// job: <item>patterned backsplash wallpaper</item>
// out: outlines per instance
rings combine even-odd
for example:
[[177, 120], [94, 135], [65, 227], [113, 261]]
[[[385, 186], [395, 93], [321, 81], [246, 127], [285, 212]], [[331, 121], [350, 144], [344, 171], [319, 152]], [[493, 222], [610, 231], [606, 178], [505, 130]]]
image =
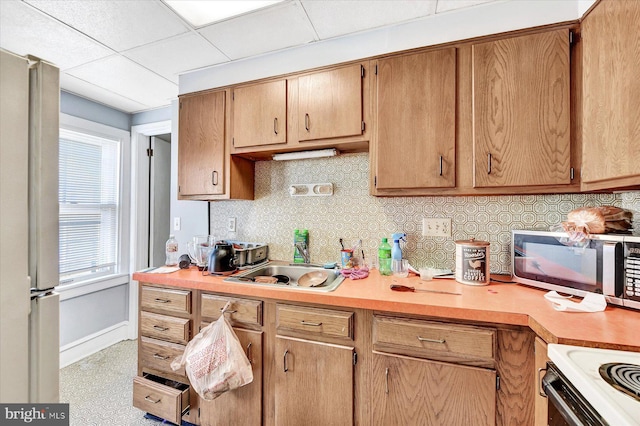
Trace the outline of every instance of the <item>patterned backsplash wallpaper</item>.
[[[515, 229], [547, 228], [566, 219], [566, 214], [574, 208], [585, 206], [613, 205], [633, 210], [635, 222], [640, 221], [640, 191], [611, 194], [567, 194], [549, 195], [397, 197], [385, 198], [368, 195], [369, 159], [367, 153], [347, 154], [332, 158], [291, 161], [256, 161], [255, 201], [222, 201], [210, 203], [211, 233], [217, 238], [269, 243], [269, 259], [288, 260], [293, 258], [293, 234], [295, 228], [308, 229], [311, 260], [315, 263], [340, 261], [340, 237], [349, 248], [361, 238], [366, 257], [376, 256], [381, 237], [391, 238], [391, 233], [402, 232], [407, 233], [407, 243], [401, 243], [404, 257], [415, 267], [453, 268], [455, 263], [455, 241], [471, 239], [490, 241], [490, 266], [493, 273], [510, 273], [510, 230]], [[452, 218], [452, 237], [422, 237], [422, 217]], [[335, 193], [331, 196], [291, 197], [288, 191], [290, 184], [333, 183]], [[226, 231], [227, 220], [230, 216], [237, 219], [236, 232]]]

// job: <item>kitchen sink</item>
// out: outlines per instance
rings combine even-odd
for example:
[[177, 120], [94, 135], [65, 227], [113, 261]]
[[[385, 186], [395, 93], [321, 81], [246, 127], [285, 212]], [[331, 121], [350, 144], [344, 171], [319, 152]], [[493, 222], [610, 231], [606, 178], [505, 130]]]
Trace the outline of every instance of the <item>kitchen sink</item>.
[[[296, 289], [315, 292], [332, 292], [345, 280], [338, 269], [326, 269], [322, 267], [303, 265], [289, 265], [267, 264], [249, 270], [240, 274], [228, 277], [223, 281], [263, 286]], [[327, 272], [327, 280], [320, 285], [314, 287], [304, 286], [299, 286], [298, 281], [303, 275], [310, 272]], [[269, 283], [253, 281], [256, 277], [266, 277], [283, 276], [289, 277], [289, 283], [284, 283], [280, 282], [276, 283]]]

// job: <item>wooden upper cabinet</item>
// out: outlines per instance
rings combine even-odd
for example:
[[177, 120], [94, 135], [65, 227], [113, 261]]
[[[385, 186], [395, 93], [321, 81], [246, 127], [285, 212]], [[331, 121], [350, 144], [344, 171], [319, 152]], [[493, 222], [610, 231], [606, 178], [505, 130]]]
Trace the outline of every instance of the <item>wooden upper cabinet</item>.
[[233, 110], [232, 139], [234, 148], [283, 144], [287, 142], [287, 80], [278, 80], [248, 86], [238, 87], [233, 90]]
[[359, 135], [363, 134], [363, 68], [361, 64], [355, 64], [349, 66], [303, 75], [298, 78], [298, 141], [307, 141]]
[[583, 131], [582, 190], [597, 190], [631, 187], [640, 188], [640, 126], [638, 118], [640, 107], [640, 80], [637, 75], [640, 68], [640, 2], [633, 0], [600, 1], [584, 19], [581, 29], [583, 52]]
[[568, 29], [551, 31], [476, 44], [472, 45], [473, 101], [474, 187], [497, 187], [543, 185], [567, 185], [571, 183], [570, 94], [570, 47]]
[[456, 104], [456, 48], [450, 48], [434, 51], [380, 59], [377, 64], [377, 95], [375, 116], [376, 124], [376, 147], [375, 162], [376, 190], [414, 188], [450, 188], [455, 186]]
[[179, 103], [180, 107], [179, 116], [178, 169], [179, 195], [212, 195], [223, 194], [225, 190], [225, 91], [216, 91], [197, 95], [181, 97]]

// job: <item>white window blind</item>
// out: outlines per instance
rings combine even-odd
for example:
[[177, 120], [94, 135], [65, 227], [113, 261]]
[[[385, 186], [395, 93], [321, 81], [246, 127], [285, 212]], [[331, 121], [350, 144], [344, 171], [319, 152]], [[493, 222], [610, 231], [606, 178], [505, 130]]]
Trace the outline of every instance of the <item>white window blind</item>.
[[88, 279], [117, 272], [119, 238], [120, 196], [120, 141], [60, 128], [59, 173], [60, 278], [62, 283], [67, 283], [82, 279]]

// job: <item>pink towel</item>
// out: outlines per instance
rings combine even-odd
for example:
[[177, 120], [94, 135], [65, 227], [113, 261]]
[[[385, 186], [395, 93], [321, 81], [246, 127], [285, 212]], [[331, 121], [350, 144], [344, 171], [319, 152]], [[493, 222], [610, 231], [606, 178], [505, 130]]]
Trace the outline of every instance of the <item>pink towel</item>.
[[369, 270], [366, 266], [362, 268], [353, 268], [343, 269], [341, 270], [341, 274], [345, 277], [355, 280], [367, 278], [369, 274]]

